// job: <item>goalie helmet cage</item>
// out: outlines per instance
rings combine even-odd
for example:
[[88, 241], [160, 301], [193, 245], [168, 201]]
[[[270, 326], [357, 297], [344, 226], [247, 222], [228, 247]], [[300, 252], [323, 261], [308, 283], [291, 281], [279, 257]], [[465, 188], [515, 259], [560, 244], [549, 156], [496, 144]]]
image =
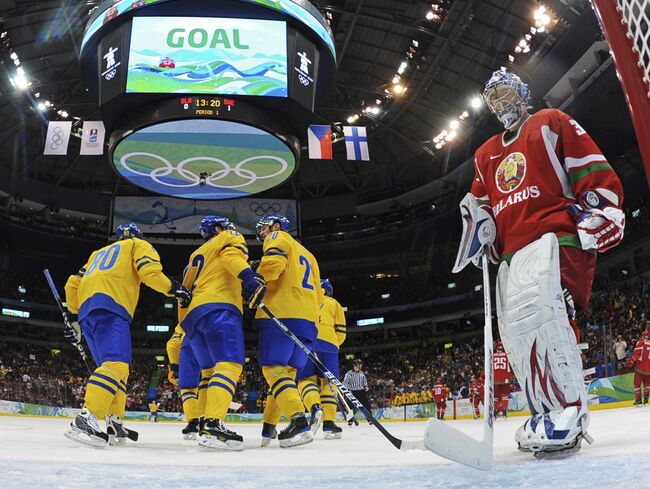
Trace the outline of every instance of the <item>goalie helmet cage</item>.
[[650, 185], [650, 0], [591, 0], [602, 29], [609, 44], [622, 86], [634, 126], [644, 165], [647, 179]]

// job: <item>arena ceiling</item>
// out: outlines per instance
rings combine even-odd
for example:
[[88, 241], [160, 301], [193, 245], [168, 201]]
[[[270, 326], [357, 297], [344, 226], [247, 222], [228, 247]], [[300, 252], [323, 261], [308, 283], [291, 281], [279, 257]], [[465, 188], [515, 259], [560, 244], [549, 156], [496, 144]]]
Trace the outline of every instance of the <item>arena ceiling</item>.
[[[514, 56], [514, 69], [531, 70], [583, 15], [592, 15], [588, 2], [577, 0], [550, 0], [543, 2], [553, 19], [546, 32], [532, 37], [529, 53], [514, 53], [514, 48], [529, 31], [539, 2], [525, 0], [437, 0], [433, 2], [398, 0], [321, 0], [313, 2], [330, 20], [335, 36], [339, 70], [332, 90], [317, 112], [315, 122], [345, 124], [348, 117], [360, 116], [355, 123], [368, 126], [371, 162], [346, 162], [343, 142], [335, 142], [335, 161], [310, 161], [305, 157], [295, 178], [278, 192], [304, 200], [351, 192], [364, 200], [405, 190], [439, 178], [472, 154], [477, 145], [499, 129], [486, 110], [471, 111], [470, 99], [479, 93], [492, 71], [510, 63], [509, 56]], [[90, 189], [108, 193], [133, 192], [110, 168], [105, 157], [80, 156], [73, 147], [68, 157], [45, 157], [41, 155], [48, 119], [58, 118], [60, 110], [79, 121], [98, 119], [97, 106], [87, 94], [81, 80], [78, 53], [89, 10], [101, 2], [61, 0], [0, 0], [0, 32], [6, 31], [10, 43], [0, 47], [0, 165], [11, 170], [14, 178], [34, 178], [62, 187]], [[468, 111], [457, 140], [437, 150], [433, 139], [464, 111]], [[10, 52], [15, 52], [32, 85], [27, 92], [14, 87], [10, 81], [16, 71]], [[407, 64], [398, 82], [408, 90], [396, 95], [393, 81], [403, 61]], [[47, 99], [55, 108], [40, 112], [37, 105]], [[80, 144], [73, 138], [72, 146]]]

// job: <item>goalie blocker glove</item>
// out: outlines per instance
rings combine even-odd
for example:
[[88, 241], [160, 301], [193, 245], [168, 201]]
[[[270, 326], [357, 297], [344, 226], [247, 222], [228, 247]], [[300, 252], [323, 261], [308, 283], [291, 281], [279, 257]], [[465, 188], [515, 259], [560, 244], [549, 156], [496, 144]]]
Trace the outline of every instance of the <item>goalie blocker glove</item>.
[[172, 287], [169, 294], [174, 296], [178, 303], [181, 308], [186, 308], [190, 305], [192, 296], [190, 291], [180, 283], [176, 280], [172, 280]]
[[625, 213], [618, 207], [619, 199], [611, 190], [598, 188], [585, 191], [579, 198], [579, 203], [568, 206], [568, 210], [576, 222], [577, 231], [583, 250], [595, 250], [602, 253], [618, 245], [623, 238], [625, 223]]
[[255, 272], [251, 268], [245, 269], [240, 273], [238, 277], [242, 282], [242, 297], [249, 308], [254, 309], [261, 303], [266, 291], [266, 283], [262, 275]]

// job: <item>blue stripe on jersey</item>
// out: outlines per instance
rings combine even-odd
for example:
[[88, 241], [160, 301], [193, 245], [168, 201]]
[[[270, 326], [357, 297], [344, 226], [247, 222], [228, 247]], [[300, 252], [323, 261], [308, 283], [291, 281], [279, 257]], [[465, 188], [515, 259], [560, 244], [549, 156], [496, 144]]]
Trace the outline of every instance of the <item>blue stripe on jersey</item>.
[[294, 381], [294, 379], [289, 377], [283, 377], [279, 379], [271, 386], [271, 391], [274, 391], [277, 386], [282, 382], [287, 381]]
[[276, 399], [284, 390], [288, 388], [292, 388], [296, 389], [298, 388], [294, 385], [290, 384], [286, 384], [281, 387], [273, 394]]
[[95, 381], [91, 379], [89, 381], [88, 379], [88, 384], [91, 384], [96, 385], [103, 388], [108, 391], [113, 395], [117, 394], [116, 393], [116, 391], [108, 386], [100, 382]]
[[225, 384], [221, 382], [218, 382], [214, 381], [216, 382], [212, 382], [207, 386], [210, 387], [220, 387], [228, 392], [232, 395], [234, 396], [234, 391], [230, 386]]
[[89, 378], [96, 377], [102, 379], [109, 382], [119, 388], [120, 386], [118, 382], [119, 381], [114, 380], [114, 379], [102, 374], [95, 372], [94, 373], [90, 375], [92, 376]]
[[226, 381], [231, 385], [233, 389], [236, 389], [236, 383], [227, 377], [219, 373], [216, 373], [212, 375], [212, 379], [218, 378], [222, 379]]

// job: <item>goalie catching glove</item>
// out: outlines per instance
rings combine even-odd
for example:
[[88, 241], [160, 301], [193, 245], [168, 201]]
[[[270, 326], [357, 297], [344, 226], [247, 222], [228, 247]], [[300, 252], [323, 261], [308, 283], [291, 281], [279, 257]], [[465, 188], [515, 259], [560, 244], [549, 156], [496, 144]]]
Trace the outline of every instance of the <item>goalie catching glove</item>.
[[625, 223], [625, 214], [617, 205], [619, 199], [614, 193], [606, 189], [589, 189], [580, 196], [579, 203], [570, 205], [567, 209], [576, 222], [579, 239], [584, 250], [596, 250], [602, 253], [618, 245], [623, 238]]
[[242, 294], [245, 304], [247, 304], [249, 308], [254, 309], [261, 303], [266, 291], [266, 283], [262, 275], [255, 272], [249, 268], [247, 268], [240, 273], [238, 277], [242, 282]]
[[481, 205], [476, 197], [469, 192], [459, 204], [463, 226], [463, 231], [455, 264], [452, 271], [457, 274], [471, 262], [481, 269], [481, 257], [486, 253], [489, 260], [494, 264], [498, 263], [500, 255], [495, 246], [497, 235], [496, 225], [491, 208], [487, 205]]

